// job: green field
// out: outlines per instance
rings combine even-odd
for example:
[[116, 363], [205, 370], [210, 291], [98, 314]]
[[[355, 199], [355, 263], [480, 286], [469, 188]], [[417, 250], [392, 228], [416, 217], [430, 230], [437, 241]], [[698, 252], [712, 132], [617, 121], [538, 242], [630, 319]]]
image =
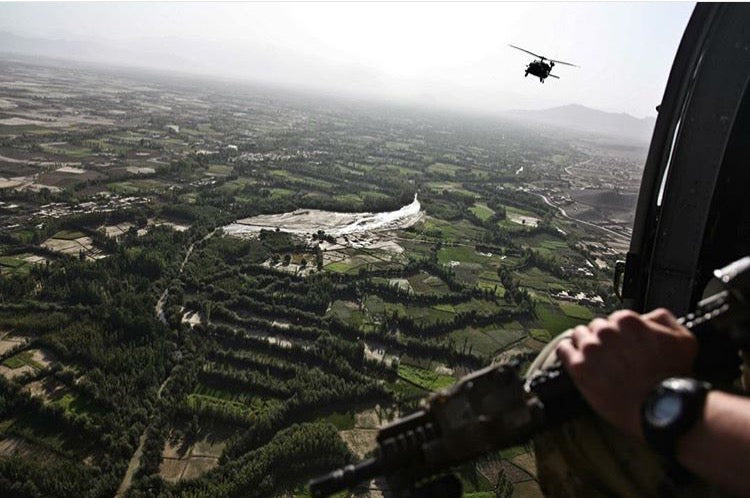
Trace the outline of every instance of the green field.
[[32, 359], [32, 353], [28, 351], [23, 351], [19, 353], [6, 359], [2, 364], [11, 369], [15, 369], [20, 368], [26, 365], [30, 366], [38, 370], [43, 368], [44, 366]]
[[450, 192], [455, 192], [463, 194], [469, 196], [473, 197], [477, 197], [476, 194], [470, 191], [463, 188], [462, 184], [457, 182], [428, 182], [427, 185], [431, 190], [439, 192], [446, 190]]
[[348, 263], [341, 261], [343, 262], [336, 262], [330, 263], [324, 267], [324, 269], [332, 272], [339, 273], [347, 273], [353, 270], [354, 266]]
[[41, 147], [44, 151], [53, 154], [57, 154], [70, 156], [76, 158], [81, 158], [90, 155], [92, 151], [89, 149], [84, 147], [80, 147], [68, 144], [54, 145], [50, 145], [42, 144]]
[[139, 179], [137, 180], [133, 180], [110, 183], [107, 185], [108, 189], [115, 193], [125, 195], [129, 195], [137, 193], [150, 193], [162, 191], [167, 189], [169, 185], [160, 181], [152, 179]]
[[478, 254], [476, 250], [472, 247], [462, 246], [454, 246], [452, 247], [442, 247], [438, 253], [438, 262], [441, 264], [446, 264], [452, 261], [456, 261], [464, 263], [470, 263], [485, 264], [490, 261], [490, 257]]
[[446, 283], [442, 281], [439, 277], [431, 275], [427, 273], [422, 272], [407, 279], [416, 294], [441, 295], [450, 291]]
[[327, 190], [333, 188], [333, 183], [315, 178], [306, 177], [284, 170], [271, 170], [270, 173], [277, 177], [306, 184], [306, 185]]
[[28, 263], [22, 259], [14, 257], [2, 256], [4, 257], [0, 257], [0, 266], [4, 266], [12, 268], [17, 268]]
[[453, 242], [464, 243], [480, 240], [482, 232], [480, 228], [476, 226], [464, 219], [451, 222], [428, 216], [423, 223], [419, 225], [415, 225], [414, 230], [419, 230], [422, 235], [429, 238], [453, 243]]
[[94, 413], [96, 413], [98, 409], [90, 402], [83, 397], [73, 392], [66, 392], [62, 397], [52, 403], [60, 406], [68, 413], [79, 416]]
[[25, 274], [29, 272], [32, 264], [19, 257], [3, 256], [0, 259], [0, 271], [5, 274]]
[[352, 412], [348, 412], [342, 413], [336, 412], [332, 413], [317, 420], [322, 423], [330, 423], [334, 425], [338, 430], [349, 430], [355, 428], [355, 418]]
[[579, 304], [574, 303], [570, 302], [563, 301], [559, 302], [559, 306], [567, 316], [576, 319], [585, 320], [589, 320], [593, 318], [593, 313], [587, 308]]
[[529, 332], [529, 336], [539, 341], [544, 342], [549, 342], [552, 338], [552, 334], [548, 330], [544, 329], [531, 329]]
[[531, 267], [518, 272], [518, 281], [520, 286], [543, 291], [555, 292], [566, 289], [567, 283], [555, 276], [536, 267]]
[[497, 297], [502, 298], [505, 294], [505, 290], [499, 282], [490, 281], [482, 280], [478, 280], [477, 283], [477, 287], [484, 290], [490, 290], [494, 292]]
[[524, 338], [526, 334], [521, 326], [512, 329], [510, 324], [502, 327], [494, 325], [480, 328], [472, 327], [461, 329], [451, 332], [450, 337], [454, 342], [454, 347], [459, 350], [465, 349], [470, 349], [473, 353], [481, 355], [485, 357], [489, 357], [506, 348], [510, 345]]
[[461, 169], [459, 166], [450, 164], [442, 163], [435, 163], [427, 167], [427, 171], [430, 173], [451, 176], [455, 176], [456, 172]]
[[338, 201], [346, 203], [359, 204], [363, 201], [360, 196], [355, 194], [347, 193], [349, 194], [344, 194], [335, 196], [334, 199]]
[[457, 380], [453, 377], [440, 374], [418, 367], [401, 363], [398, 369], [398, 373], [400, 377], [418, 386], [431, 391], [435, 391], [453, 385]]
[[227, 176], [231, 174], [233, 170], [233, 166], [223, 165], [210, 165], [208, 168], [208, 173], [218, 176]]
[[554, 336], [568, 329], [583, 323], [583, 320], [572, 318], [568, 316], [557, 306], [544, 303], [539, 303], [536, 307], [536, 312], [540, 328], [547, 330]]
[[338, 300], [333, 302], [328, 313], [342, 322], [353, 326], [356, 328], [360, 328], [365, 318], [363, 313], [357, 309], [356, 305], [352, 306], [354, 303], [346, 303], [340, 300]]
[[401, 316], [410, 318], [419, 324], [431, 324], [442, 321], [449, 321], [453, 319], [454, 312], [442, 310], [435, 307], [431, 307], [408, 304], [390, 302], [386, 301], [384, 304], [386, 314], [397, 314]]
[[476, 203], [472, 208], [470, 208], [471, 212], [475, 214], [478, 218], [484, 221], [488, 219], [494, 215], [494, 211], [485, 205], [486, 204]]

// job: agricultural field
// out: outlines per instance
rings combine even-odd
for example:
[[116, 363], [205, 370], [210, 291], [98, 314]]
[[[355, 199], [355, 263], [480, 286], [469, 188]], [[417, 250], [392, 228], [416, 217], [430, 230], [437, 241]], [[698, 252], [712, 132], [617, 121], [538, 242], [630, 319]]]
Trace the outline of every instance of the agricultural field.
[[[507, 121], [474, 121], [429, 111], [351, 106], [329, 97], [312, 103], [283, 93], [243, 85], [53, 64], [40, 66], [0, 58], [0, 145], [0, 400], [0, 468], [0, 493], [32, 485], [41, 496], [57, 496], [61, 481], [72, 496], [109, 497], [200, 496], [306, 496], [309, 478], [367, 457], [379, 427], [416, 409], [423, 397], [490, 363], [512, 359], [526, 363], [557, 334], [615, 307], [609, 272], [626, 245], [628, 228], [617, 220], [608, 220], [609, 232], [575, 221], [557, 208], [580, 213], [602, 201], [621, 219], [628, 199], [608, 194], [588, 168], [630, 168], [630, 162], [610, 164], [608, 152], [576, 137], [539, 139], [540, 131]], [[516, 496], [539, 496], [532, 453], [522, 446], [458, 469], [469, 498], [490, 497], [501, 483]], [[585, 160], [586, 185], [570, 176]], [[578, 201], [566, 196], [574, 184]]]

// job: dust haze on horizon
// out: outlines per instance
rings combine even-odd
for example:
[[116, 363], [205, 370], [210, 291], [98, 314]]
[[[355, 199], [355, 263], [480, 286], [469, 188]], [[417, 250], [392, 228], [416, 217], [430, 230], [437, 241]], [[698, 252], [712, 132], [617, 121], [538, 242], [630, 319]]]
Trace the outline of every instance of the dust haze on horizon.
[[[60, 40], [61, 57], [225, 77], [335, 94], [490, 113], [513, 109], [534, 109], [574, 103], [612, 112], [625, 112], [637, 117], [652, 116], [661, 98], [674, 55], [694, 4], [645, 2], [628, 3], [331, 3], [0, 3], [0, 32], [36, 40]], [[524, 78], [523, 70], [532, 57], [508, 47], [508, 42], [550, 57], [581, 65], [580, 69], [558, 66], [552, 71], [562, 78], [541, 83], [533, 77]]]

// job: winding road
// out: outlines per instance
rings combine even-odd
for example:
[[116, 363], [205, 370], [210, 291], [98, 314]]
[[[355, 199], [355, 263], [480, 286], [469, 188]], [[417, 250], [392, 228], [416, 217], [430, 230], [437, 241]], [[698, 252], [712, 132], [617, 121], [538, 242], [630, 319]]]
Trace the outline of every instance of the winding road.
[[607, 228], [595, 224], [587, 221], [572, 217], [573, 216], [568, 215], [564, 209], [550, 201], [547, 197], [542, 194], [533, 192], [529, 192], [542, 198], [546, 204], [558, 210], [562, 216], [578, 223], [581, 223], [586, 225], [603, 231], [616, 238], [617, 238], [626, 243], [630, 243], [630, 238], [624, 235]]

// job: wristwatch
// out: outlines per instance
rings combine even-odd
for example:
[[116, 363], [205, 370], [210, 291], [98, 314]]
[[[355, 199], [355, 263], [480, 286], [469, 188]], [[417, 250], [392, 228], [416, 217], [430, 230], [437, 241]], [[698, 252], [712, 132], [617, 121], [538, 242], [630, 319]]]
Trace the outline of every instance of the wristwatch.
[[678, 439], [692, 428], [697, 421], [702, 418], [706, 397], [712, 386], [709, 383], [689, 378], [668, 378], [660, 383], [653, 389], [643, 405], [641, 412], [642, 426], [644, 437], [651, 448], [671, 461], [676, 459], [676, 447]]

